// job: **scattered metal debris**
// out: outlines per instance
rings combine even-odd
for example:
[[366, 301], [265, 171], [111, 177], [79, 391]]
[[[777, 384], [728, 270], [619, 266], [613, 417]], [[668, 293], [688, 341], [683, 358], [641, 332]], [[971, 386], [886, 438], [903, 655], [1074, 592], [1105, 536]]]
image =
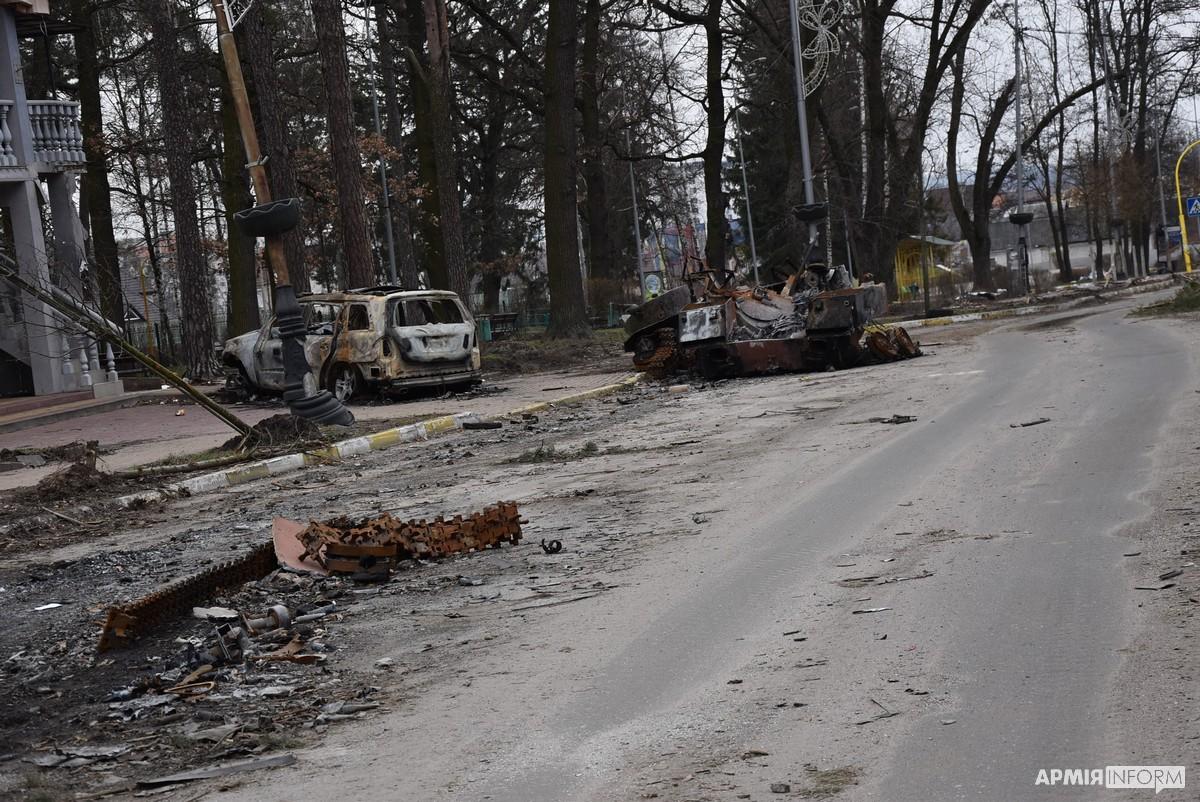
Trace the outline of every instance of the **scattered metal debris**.
[[1010, 428], [1019, 428], [1035, 426], [1049, 422], [1051, 419], [1044, 417], [1030, 421], [1014, 424], [1010, 424]]
[[852, 611], [852, 614], [867, 614], [880, 612], [894, 609], [890, 607], [877, 607], [875, 608], [869, 608], [857, 610]]
[[869, 699], [869, 701], [881, 709], [883, 712], [874, 716], [854, 722], [858, 726], [868, 724], [883, 719], [893, 717], [899, 715], [899, 711], [892, 711], [874, 699]]
[[249, 771], [293, 765], [297, 760], [295, 756], [291, 753], [215, 766], [139, 781], [138, 787], [156, 787], [198, 780], [216, 778]]
[[872, 423], [879, 423], [896, 425], [914, 422], [918, 419], [914, 416], [897, 414], [894, 414], [890, 417], [872, 417], [865, 420], [848, 422], [849, 425], [865, 424]]
[[226, 621], [237, 620], [238, 616], [237, 611], [229, 608], [221, 607], [192, 607], [192, 616], [197, 619], [209, 621]]
[[195, 602], [205, 600], [220, 589], [241, 585], [248, 581], [264, 577], [277, 567], [273, 543], [268, 542], [257, 547], [241, 557], [218, 564], [190, 576], [176, 580], [135, 601], [110, 608], [103, 626], [98, 644], [98, 653], [126, 643], [165, 620], [190, 614]]
[[540, 544], [540, 545], [545, 554], [556, 554], [562, 551], [563, 545], [560, 540], [555, 539], [548, 542], [543, 539]]
[[343, 518], [323, 523], [313, 522], [296, 536], [304, 548], [301, 559], [315, 561], [334, 573], [374, 572], [381, 561], [421, 558], [436, 558], [489, 547], [498, 547], [504, 543], [517, 544], [521, 537], [521, 518], [515, 502], [501, 502], [465, 517], [399, 520], [386, 513], [379, 517], [356, 522]]

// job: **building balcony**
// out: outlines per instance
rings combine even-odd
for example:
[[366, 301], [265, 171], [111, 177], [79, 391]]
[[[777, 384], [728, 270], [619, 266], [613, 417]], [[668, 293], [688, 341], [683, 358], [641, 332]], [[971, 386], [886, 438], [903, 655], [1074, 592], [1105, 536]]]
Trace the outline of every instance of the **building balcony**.
[[54, 173], [82, 169], [86, 161], [78, 102], [51, 100], [28, 101], [29, 119], [32, 136], [33, 164], [23, 166], [19, 152], [15, 149], [12, 128], [15, 124], [15, 104], [10, 100], [0, 100], [0, 169], [28, 167], [39, 173]]

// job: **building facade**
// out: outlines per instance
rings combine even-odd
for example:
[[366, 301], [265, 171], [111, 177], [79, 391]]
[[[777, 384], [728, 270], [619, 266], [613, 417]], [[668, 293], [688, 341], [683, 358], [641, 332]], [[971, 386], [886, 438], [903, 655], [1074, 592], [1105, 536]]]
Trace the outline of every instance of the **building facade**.
[[[49, 0], [0, 0], [0, 205], [4, 219], [0, 258], [15, 264], [22, 278], [43, 288], [55, 287], [79, 299], [87, 298], [83, 284], [85, 261], [85, 234], [74, 202], [78, 176], [85, 164], [78, 103], [57, 98], [27, 98], [19, 39], [39, 35], [49, 21]], [[90, 336], [68, 325], [48, 306], [6, 284], [0, 287], [0, 395], [47, 395], [85, 390], [98, 395], [121, 391], [112, 361]]]

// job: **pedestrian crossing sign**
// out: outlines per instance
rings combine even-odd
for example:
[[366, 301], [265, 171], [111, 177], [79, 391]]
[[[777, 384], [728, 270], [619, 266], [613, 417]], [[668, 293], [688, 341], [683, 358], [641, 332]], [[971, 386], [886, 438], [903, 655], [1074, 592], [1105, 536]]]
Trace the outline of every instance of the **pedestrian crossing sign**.
[[1200, 196], [1186, 198], [1185, 202], [1186, 214], [1190, 217], [1200, 217]]

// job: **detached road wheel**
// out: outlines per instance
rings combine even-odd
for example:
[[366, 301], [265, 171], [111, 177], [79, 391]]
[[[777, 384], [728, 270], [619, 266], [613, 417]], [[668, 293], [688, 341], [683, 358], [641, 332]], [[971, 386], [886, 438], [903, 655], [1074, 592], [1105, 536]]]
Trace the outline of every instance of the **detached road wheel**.
[[332, 369], [328, 382], [328, 390], [341, 402], [345, 402], [352, 398], [360, 392], [362, 382], [358, 371], [353, 365], [339, 364]]

